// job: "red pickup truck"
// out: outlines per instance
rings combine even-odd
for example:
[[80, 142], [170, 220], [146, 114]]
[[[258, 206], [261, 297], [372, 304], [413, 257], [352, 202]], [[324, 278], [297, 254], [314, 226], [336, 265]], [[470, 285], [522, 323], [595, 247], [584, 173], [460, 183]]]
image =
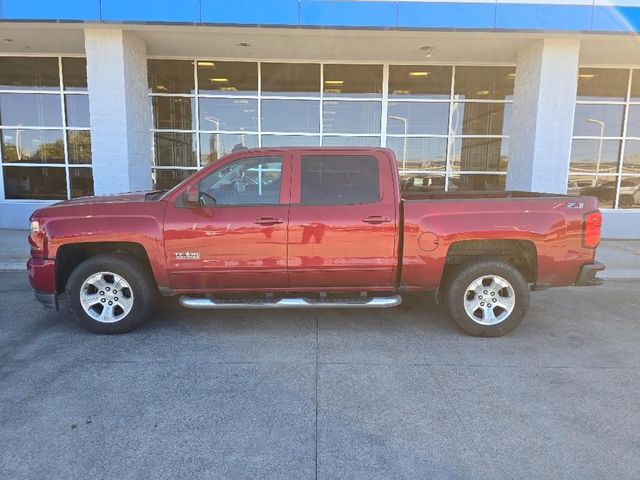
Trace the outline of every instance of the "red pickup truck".
[[597, 273], [605, 267], [593, 259], [600, 240], [601, 217], [595, 198], [519, 192], [467, 192], [431, 193], [420, 190], [421, 181], [413, 181], [413, 193], [402, 193], [394, 154], [388, 149], [279, 148], [246, 150], [234, 153], [203, 169], [170, 190], [73, 199], [36, 211], [31, 218], [29, 276], [37, 298], [46, 306], [57, 308], [61, 297], [82, 326], [99, 333], [119, 333], [133, 329], [149, 316], [157, 295], [180, 295], [181, 306], [199, 309], [268, 308], [364, 308], [391, 307], [400, 304], [402, 292], [434, 291], [457, 325], [472, 336], [499, 336], [518, 326], [529, 306], [529, 291], [553, 286], [598, 285]]

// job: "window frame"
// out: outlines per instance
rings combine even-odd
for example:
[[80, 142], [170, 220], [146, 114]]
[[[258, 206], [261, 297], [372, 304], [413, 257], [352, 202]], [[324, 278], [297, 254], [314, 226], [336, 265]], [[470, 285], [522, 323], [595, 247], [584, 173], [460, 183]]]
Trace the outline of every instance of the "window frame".
[[[388, 146], [387, 138], [405, 138], [404, 134], [391, 134], [387, 132], [388, 112], [388, 102], [428, 103], [445, 103], [449, 105], [448, 132], [443, 134], [407, 134], [406, 138], [447, 138], [444, 191], [449, 191], [449, 176], [462, 174], [507, 176], [507, 171], [481, 171], [453, 170], [452, 163], [453, 148], [456, 139], [468, 138], [509, 140], [510, 135], [458, 135], [450, 131], [454, 104], [479, 103], [502, 104], [513, 104], [513, 94], [504, 99], [473, 99], [459, 98], [455, 93], [456, 67], [505, 67], [512, 68], [515, 76], [515, 63], [475, 64], [438, 63], [430, 66], [451, 67], [451, 83], [448, 98], [431, 98], [420, 96], [401, 98], [389, 95], [389, 74], [391, 66], [425, 66], [422, 62], [379, 62], [371, 61], [351, 62], [355, 65], [382, 65], [382, 94], [378, 96], [361, 96], [345, 94], [337, 94], [326, 95], [324, 91], [324, 71], [326, 65], [346, 65], [346, 61], [302, 61], [265, 58], [261, 60], [233, 59], [224, 59], [225, 62], [257, 62], [258, 80], [258, 90], [256, 94], [226, 94], [222, 92], [211, 94], [199, 93], [198, 76], [198, 62], [215, 62], [220, 60], [210, 57], [183, 57], [147, 56], [147, 60], [179, 60], [192, 62], [194, 74], [194, 92], [190, 94], [156, 93], [149, 92], [148, 97], [164, 96], [173, 97], [183, 97], [193, 99], [195, 106], [194, 117], [197, 123], [189, 130], [161, 129], [153, 128], [153, 119], [150, 131], [154, 133], [163, 132], [192, 133], [196, 134], [196, 166], [186, 167], [159, 166], [155, 164], [156, 153], [154, 146], [152, 171], [154, 176], [159, 170], [187, 170], [194, 173], [207, 165], [202, 162], [202, 152], [201, 137], [202, 133], [225, 135], [256, 135], [258, 148], [263, 148], [263, 136], [272, 139], [278, 136], [293, 137], [317, 137], [319, 146], [324, 145], [324, 137], [330, 137], [334, 140], [341, 137], [348, 138], [362, 137], [379, 139], [379, 147], [384, 148]], [[257, 131], [236, 131], [204, 128], [200, 125], [199, 98], [208, 98], [249, 99], [257, 101]], [[320, 89], [318, 93], [285, 95], [263, 94], [262, 87], [262, 63], [287, 63], [318, 64], [320, 72]], [[318, 132], [288, 131], [267, 131], [262, 128], [262, 100], [303, 100], [314, 101], [319, 104], [319, 117], [320, 127]], [[380, 104], [380, 131], [371, 133], [330, 133], [324, 131], [324, 109], [325, 101], [354, 102], [376, 102]], [[403, 170], [398, 168], [400, 179], [416, 174], [442, 174], [443, 170]], [[280, 148], [277, 146], [271, 146], [267, 148]], [[402, 159], [398, 158], [399, 165]]]
[[72, 127], [68, 126], [66, 107], [66, 96], [84, 95], [89, 96], [88, 88], [80, 89], [76, 87], [66, 88], [64, 80], [63, 58], [70, 58], [86, 59], [86, 55], [52, 55], [40, 54], [36, 55], [9, 53], [0, 53], [1, 57], [46, 58], [52, 58], [56, 59], [58, 70], [59, 83], [57, 87], [49, 89], [9, 88], [0, 88], [0, 93], [19, 94], [29, 94], [50, 95], [59, 97], [62, 118], [61, 126], [16, 126], [0, 124], [0, 136], [4, 130], [57, 130], [62, 131], [64, 163], [49, 164], [30, 162], [18, 162], [4, 163], [2, 155], [2, 149], [0, 149], [0, 198], [12, 202], [58, 202], [62, 199], [49, 197], [26, 199], [14, 199], [8, 198], [4, 186], [4, 167], [21, 167], [60, 168], [65, 170], [65, 178], [66, 200], [72, 199], [72, 180], [70, 170], [77, 168], [85, 168], [90, 170], [93, 178], [93, 163], [71, 163], [69, 159], [68, 132], [78, 131], [91, 132], [90, 127]]
[[[627, 141], [640, 141], [640, 136], [627, 136], [630, 107], [640, 107], [640, 97], [633, 101], [631, 94], [634, 76], [640, 76], [640, 68], [630, 65], [623, 67], [616, 67], [596, 65], [579, 65], [578, 77], [583, 69], [588, 70], [600, 69], [605, 70], [624, 70], [628, 72], [626, 96], [623, 100], [598, 100], [580, 99], [577, 91], [573, 117], [575, 121], [575, 114], [580, 105], [614, 105], [623, 107], [622, 130], [619, 136], [602, 135], [602, 141], [615, 140], [619, 141], [620, 145], [615, 172], [597, 172], [588, 173], [571, 170], [571, 158], [569, 159], [568, 172], [568, 177], [592, 179], [596, 182], [602, 177], [616, 177], [617, 184], [612, 207], [601, 207], [607, 210], [613, 209], [621, 211], [620, 202], [621, 183], [623, 178], [640, 178], [640, 173], [623, 173], [623, 163], [625, 158]], [[601, 139], [600, 135], [575, 135], [571, 134], [572, 145], [575, 140], [593, 140], [597, 141]], [[625, 211], [640, 211], [640, 209], [626, 208]]]

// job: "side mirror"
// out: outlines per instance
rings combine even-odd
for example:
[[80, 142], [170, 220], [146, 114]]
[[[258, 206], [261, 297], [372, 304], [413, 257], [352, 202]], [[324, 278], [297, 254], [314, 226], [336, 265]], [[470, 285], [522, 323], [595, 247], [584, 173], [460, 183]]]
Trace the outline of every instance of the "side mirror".
[[192, 184], [187, 187], [185, 194], [185, 206], [192, 208], [201, 207], [200, 200], [200, 195], [199, 188], [198, 184]]

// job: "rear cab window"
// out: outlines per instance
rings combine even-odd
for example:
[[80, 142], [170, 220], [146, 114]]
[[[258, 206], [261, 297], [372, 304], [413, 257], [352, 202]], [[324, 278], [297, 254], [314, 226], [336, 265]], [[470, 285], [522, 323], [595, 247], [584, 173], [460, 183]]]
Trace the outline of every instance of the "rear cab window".
[[381, 201], [379, 163], [376, 157], [368, 155], [301, 155], [301, 205], [340, 205], [373, 203]]

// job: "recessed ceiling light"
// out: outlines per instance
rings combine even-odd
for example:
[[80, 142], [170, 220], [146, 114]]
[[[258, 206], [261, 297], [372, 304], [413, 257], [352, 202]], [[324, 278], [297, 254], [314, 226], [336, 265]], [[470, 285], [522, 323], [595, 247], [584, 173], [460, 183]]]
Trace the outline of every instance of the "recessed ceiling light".
[[250, 47], [251, 45], [250, 43], [244, 42], [241, 42], [237, 43], [237, 46], [240, 47]]
[[209, 80], [214, 83], [224, 83], [229, 82], [228, 78], [216, 77], [214, 78], [210, 78]]
[[215, 66], [215, 63], [210, 61], [199, 61], [198, 64], [198, 66], [207, 67], [211, 67]]
[[579, 78], [586, 79], [591, 79], [597, 76], [598, 75], [592, 74], [579, 74]]
[[421, 47], [420, 48], [420, 49], [424, 54], [427, 58], [431, 57], [434, 49], [434, 47], [430, 45], [426, 45]]
[[236, 87], [232, 86], [221, 87], [220, 91], [237, 91]]
[[344, 84], [344, 80], [325, 80], [324, 83], [328, 85], [342, 85]]
[[477, 95], [487, 95], [491, 92], [488, 90], [479, 90], [474, 93]]
[[402, 90], [394, 90], [392, 93], [392, 94], [397, 95], [409, 95], [411, 92], [408, 90], [400, 89]]
[[429, 75], [431, 73], [427, 71], [410, 71], [408, 75], [412, 77], [425, 77]]

